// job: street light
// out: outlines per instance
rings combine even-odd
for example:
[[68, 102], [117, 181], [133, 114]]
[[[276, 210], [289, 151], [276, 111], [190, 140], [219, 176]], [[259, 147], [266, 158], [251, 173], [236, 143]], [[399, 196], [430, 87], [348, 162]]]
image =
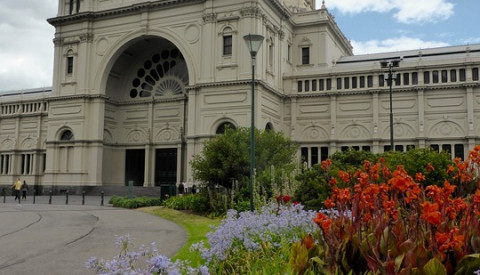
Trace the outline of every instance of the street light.
[[250, 209], [253, 213], [254, 210], [253, 193], [254, 174], [255, 162], [255, 134], [254, 111], [254, 97], [255, 80], [254, 82], [255, 63], [256, 55], [263, 41], [264, 37], [260, 35], [254, 34], [248, 34], [243, 37], [245, 41], [251, 56], [252, 64], [252, 69], [251, 92], [251, 116], [250, 139], [250, 184], [249, 188], [250, 196]]
[[394, 151], [394, 137], [393, 116], [393, 110], [392, 91], [392, 87], [393, 81], [397, 80], [396, 79], [396, 76], [392, 69], [395, 67], [399, 67], [399, 63], [402, 59], [393, 59], [395, 60], [391, 60], [381, 61], [381, 68], [385, 68], [389, 70], [388, 71], [385, 75], [384, 80], [386, 80], [389, 86], [389, 90], [390, 110], [390, 151]]

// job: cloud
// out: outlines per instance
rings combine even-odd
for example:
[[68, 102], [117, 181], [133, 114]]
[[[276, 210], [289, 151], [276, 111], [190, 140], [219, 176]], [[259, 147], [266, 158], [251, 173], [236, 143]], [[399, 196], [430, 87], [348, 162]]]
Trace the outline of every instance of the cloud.
[[55, 16], [58, 4], [56, 0], [24, 0], [20, 1], [0, 0], [0, 59], [2, 65], [0, 69], [0, 91], [5, 91], [48, 86], [52, 86], [53, 62], [53, 56], [54, 46], [52, 40], [54, 36], [54, 28], [47, 23], [45, 19]]
[[397, 51], [410, 50], [432, 48], [449, 46], [447, 43], [438, 41], [424, 41], [420, 39], [416, 38], [401, 36], [403, 37], [392, 38], [384, 40], [380, 40], [358, 41], [351, 41], [352, 47], [353, 45], [354, 54], [364, 54], [384, 52], [393, 52]]
[[446, 0], [343, 0], [339, 1], [331, 1], [326, 4], [328, 9], [335, 9], [343, 13], [352, 14], [356, 14], [364, 12], [375, 12], [382, 13], [393, 12], [396, 19], [402, 23], [412, 23], [435, 22], [447, 19], [453, 15], [454, 5]]

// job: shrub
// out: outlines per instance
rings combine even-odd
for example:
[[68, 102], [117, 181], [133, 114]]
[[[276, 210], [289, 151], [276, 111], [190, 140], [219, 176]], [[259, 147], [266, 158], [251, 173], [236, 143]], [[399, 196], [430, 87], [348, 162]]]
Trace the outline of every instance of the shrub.
[[179, 210], [190, 210], [199, 213], [207, 213], [209, 210], [208, 198], [198, 192], [197, 194], [189, 194], [182, 196], [178, 196], [170, 197], [164, 201], [162, 205], [168, 208]]
[[109, 203], [113, 205], [114, 207], [118, 207], [132, 209], [143, 207], [152, 206], [160, 206], [162, 203], [160, 198], [150, 197], [135, 197], [131, 199], [127, 197], [118, 196], [114, 196], [110, 199]]

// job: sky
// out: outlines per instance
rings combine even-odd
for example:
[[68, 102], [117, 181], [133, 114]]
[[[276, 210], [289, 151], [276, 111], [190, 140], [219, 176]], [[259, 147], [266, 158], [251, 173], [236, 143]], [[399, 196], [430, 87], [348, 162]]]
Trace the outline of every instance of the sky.
[[[355, 55], [362, 54], [421, 49], [454, 45], [463, 45], [480, 43], [480, 32], [478, 15], [480, 11], [478, 0], [325, 0], [325, 4], [330, 13], [335, 17], [337, 24], [351, 42]], [[0, 91], [8, 91], [47, 87], [52, 86], [53, 60], [53, 45], [54, 29], [45, 19], [57, 16], [58, 0], [0, 0]], [[322, 0], [316, 0], [317, 10], [322, 6]]]

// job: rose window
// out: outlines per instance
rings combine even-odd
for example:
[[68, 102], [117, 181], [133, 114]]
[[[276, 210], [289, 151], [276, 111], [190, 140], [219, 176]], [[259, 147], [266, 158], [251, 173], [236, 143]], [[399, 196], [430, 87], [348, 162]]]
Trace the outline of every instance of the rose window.
[[169, 96], [183, 94], [185, 86], [188, 84], [188, 76], [186, 64], [184, 58], [177, 48], [170, 50], [164, 50], [160, 53], [153, 54], [150, 59], [146, 60], [141, 68], [136, 71], [136, 74], [131, 83], [130, 98], [135, 99], [156, 96]]

